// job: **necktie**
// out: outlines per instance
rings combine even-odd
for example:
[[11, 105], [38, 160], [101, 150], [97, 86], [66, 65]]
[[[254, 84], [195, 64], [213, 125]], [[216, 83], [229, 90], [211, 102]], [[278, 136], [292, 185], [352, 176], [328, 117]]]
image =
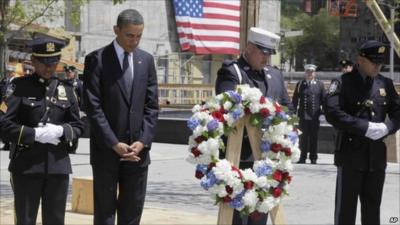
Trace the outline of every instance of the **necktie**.
[[126, 90], [129, 96], [131, 95], [132, 88], [133, 78], [132, 70], [129, 63], [129, 54], [128, 52], [124, 52], [123, 67], [123, 77], [126, 88]]

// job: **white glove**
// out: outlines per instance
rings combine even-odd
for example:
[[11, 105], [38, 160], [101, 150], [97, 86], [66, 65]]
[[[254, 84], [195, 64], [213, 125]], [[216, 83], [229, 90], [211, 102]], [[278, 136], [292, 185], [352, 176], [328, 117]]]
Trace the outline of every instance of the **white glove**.
[[60, 137], [62, 136], [63, 132], [63, 127], [58, 125], [51, 124], [49, 123], [44, 126], [35, 128], [35, 141], [45, 144], [45, 143], [49, 143], [54, 145], [58, 145], [60, 142]]
[[380, 123], [370, 122], [368, 124], [368, 128], [366, 133], [365, 136], [373, 140], [377, 140], [383, 137], [388, 134], [388, 130], [385, 124], [384, 123]]

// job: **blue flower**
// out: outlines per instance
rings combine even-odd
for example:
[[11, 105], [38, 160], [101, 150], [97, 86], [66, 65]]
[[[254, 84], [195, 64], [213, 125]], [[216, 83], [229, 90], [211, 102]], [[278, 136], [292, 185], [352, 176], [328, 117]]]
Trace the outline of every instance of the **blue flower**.
[[199, 121], [197, 119], [191, 118], [187, 121], [187, 127], [192, 130], [192, 131], [196, 129], [196, 128], [199, 124]]
[[218, 180], [217, 179], [212, 171], [208, 173], [206, 179], [202, 179], [200, 184], [203, 188], [203, 189], [207, 190], [211, 187], [216, 184]]
[[232, 116], [235, 120], [239, 119], [242, 112], [241, 109], [237, 108], [239, 109], [237, 109], [232, 112]]
[[265, 128], [269, 127], [272, 123], [273, 117], [274, 116], [270, 116], [266, 118], [263, 120], [263, 126], [261, 127]]
[[244, 206], [244, 203], [242, 198], [238, 198], [236, 197], [230, 202], [229, 203], [229, 207], [236, 209], [238, 209]]
[[277, 116], [283, 120], [286, 120], [284, 121], [288, 120], [288, 118], [285, 112], [281, 111], [282, 112], [277, 113]]
[[262, 152], [267, 153], [269, 150], [270, 152], [270, 143], [267, 141], [262, 141], [261, 144], [261, 148]]
[[211, 121], [207, 123], [207, 127], [208, 131], [212, 131], [218, 128], [218, 124], [219, 125], [217, 120], [211, 120]]
[[298, 138], [298, 136], [296, 132], [292, 131], [289, 133], [288, 132], [288, 136], [289, 140], [293, 143], [291, 144], [295, 144], [297, 142]]
[[207, 168], [208, 169], [207, 165], [202, 164], [198, 164], [196, 168], [196, 170], [200, 171], [204, 174], [208, 173], [207, 172]]
[[262, 164], [264, 165], [261, 165], [257, 168], [255, 172], [258, 177], [270, 175], [272, 171], [272, 168], [268, 165], [265, 163]]
[[237, 209], [242, 207], [244, 206], [243, 197], [245, 193], [245, 190], [243, 191], [237, 195], [232, 200], [229, 204], [230, 207], [233, 208]]
[[241, 102], [242, 100], [242, 96], [236, 92], [232, 91], [228, 91], [229, 97], [230, 95], [231, 100], [237, 104]]

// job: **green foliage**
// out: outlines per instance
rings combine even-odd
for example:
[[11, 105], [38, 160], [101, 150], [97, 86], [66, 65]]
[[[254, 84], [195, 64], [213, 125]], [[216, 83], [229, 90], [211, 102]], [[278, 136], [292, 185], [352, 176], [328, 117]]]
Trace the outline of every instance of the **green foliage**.
[[319, 68], [332, 68], [336, 67], [339, 50], [339, 17], [334, 17], [329, 15], [326, 9], [321, 9], [319, 13], [314, 16], [310, 16], [307, 14], [291, 10], [289, 15], [282, 15], [281, 22], [281, 26], [283, 29], [294, 30], [303, 30], [303, 36], [293, 37], [282, 37], [282, 57], [283, 61], [288, 61], [293, 65], [293, 59], [296, 57], [298, 69], [302, 69], [304, 63], [313, 63], [319, 66]]

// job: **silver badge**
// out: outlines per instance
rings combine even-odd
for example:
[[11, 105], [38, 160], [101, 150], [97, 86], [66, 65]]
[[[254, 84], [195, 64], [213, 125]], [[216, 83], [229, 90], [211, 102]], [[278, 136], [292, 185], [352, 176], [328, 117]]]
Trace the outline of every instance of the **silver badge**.
[[337, 81], [333, 81], [330, 86], [329, 89], [328, 93], [331, 94], [335, 93], [337, 89], [338, 85]]
[[270, 79], [273, 77], [269, 74], [267, 74], [267, 78]]
[[64, 86], [61, 85], [57, 87], [58, 93], [58, 99], [61, 100], [68, 100], [66, 95], [66, 91]]

